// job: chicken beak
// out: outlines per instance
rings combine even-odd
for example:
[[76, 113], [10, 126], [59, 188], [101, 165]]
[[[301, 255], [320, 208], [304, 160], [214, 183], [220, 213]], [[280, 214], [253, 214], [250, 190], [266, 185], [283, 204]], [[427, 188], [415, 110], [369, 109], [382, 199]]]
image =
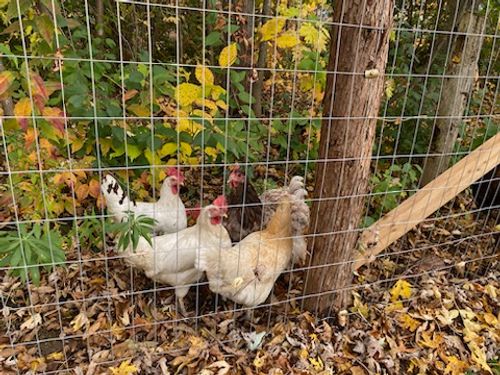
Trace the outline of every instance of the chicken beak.
[[224, 218], [228, 218], [228, 214], [226, 213], [225, 213], [221, 216]]

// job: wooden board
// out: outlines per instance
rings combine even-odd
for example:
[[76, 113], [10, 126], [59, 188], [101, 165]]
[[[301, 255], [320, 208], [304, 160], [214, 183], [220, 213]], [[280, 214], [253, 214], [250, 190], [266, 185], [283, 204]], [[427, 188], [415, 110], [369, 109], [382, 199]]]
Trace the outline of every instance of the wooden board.
[[378, 254], [457, 195], [500, 163], [500, 134], [497, 134], [425, 186], [412, 196], [373, 224], [362, 233], [359, 242], [360, 254], [358, 259], [353, 263], [354, 270], [374, 260]]

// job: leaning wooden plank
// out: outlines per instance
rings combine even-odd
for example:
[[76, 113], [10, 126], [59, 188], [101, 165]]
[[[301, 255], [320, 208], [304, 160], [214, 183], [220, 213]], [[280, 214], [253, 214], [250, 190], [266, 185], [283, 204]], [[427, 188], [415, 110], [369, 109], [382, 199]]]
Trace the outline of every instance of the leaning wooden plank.
[[500, 134], [497, 134], [425, 186], [397, 207], [373, 224], [362, 233], [359, 242], [359, 247], [361, 251], [359, 258], [355, 261], [353, 266], [355, 270], [375, 259], [377, 255], [390, 245], [473, 183], [500, 163]]

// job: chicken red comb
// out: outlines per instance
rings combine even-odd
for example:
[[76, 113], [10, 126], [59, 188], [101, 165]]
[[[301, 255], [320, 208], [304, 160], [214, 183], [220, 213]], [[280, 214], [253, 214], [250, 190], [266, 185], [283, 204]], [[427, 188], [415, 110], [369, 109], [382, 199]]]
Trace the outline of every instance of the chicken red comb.
[[184, 176], [182, 172], [179, 168], [173, 167], [169, 167], [166, 172], [168, 176], [173, 176], [177, 178], [180, 182], [184, 181]]
[[192, 208], [188, 208], [186, 209], [187, 213], [187, 215], [192, 217], [196, 221], [199, 216], [201, 211], [201, 207], [199, 203]]
[[224, 195], [221, 195], [217, 197], [213, 202], [214, 205], [220, 208], [227, 208], [227, 201]]

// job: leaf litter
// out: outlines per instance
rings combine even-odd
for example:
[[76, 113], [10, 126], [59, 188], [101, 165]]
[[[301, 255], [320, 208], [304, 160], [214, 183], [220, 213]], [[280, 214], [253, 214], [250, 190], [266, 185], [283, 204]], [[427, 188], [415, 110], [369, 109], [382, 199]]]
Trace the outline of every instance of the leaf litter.
[[106, 260], [100, 253], [84, 252], [79, 259], [76, 249], [67, 255], [71, 264], [42, 277], [40, 287], [30, 286], [30, 297], [26, 292], [26, 285], [3, 272], [0, 276], [0, 293], [3, 318], [0, 322], [0, 370], [2, 374], [59, 372], [82, 374], [201, 374], [205, 375], [244, 374], [478, 374], [499, 374], [500, 330], [500, 290], [498, 249], [491, 234], [495, 226], [467, 215], [421, 224], [388, 249], [380, 259], [361, 269], [355, 275], [352, 305], [339, 314], [323, 320], [300, 309], [304, 274], [297, 270], [281, 276], [268, 305], [254, 310], [249, 314], [231, 303], [222, 301], [209, 292], [205, 279], [198, 287], [192, 287], [189, 296], [191, 317], [176, 315], [172, 287], [154, 284], [141, 274], [127, 267], [116, 252], [110, 251]]

